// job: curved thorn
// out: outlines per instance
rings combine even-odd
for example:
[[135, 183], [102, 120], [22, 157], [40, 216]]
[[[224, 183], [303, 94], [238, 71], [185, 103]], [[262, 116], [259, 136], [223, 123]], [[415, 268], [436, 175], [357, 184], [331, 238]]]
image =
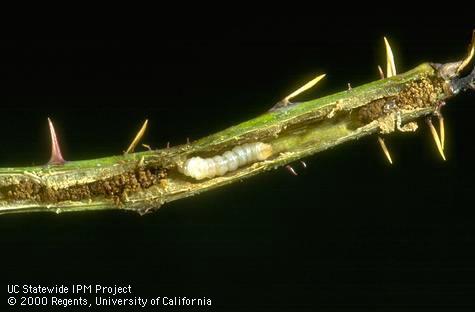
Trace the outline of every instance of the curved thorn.
[[66, 162], [63, 157], [60, 148], [59, 142], [55, 131], [54, 126], [50, 118], [49, 117], [47, 118], [50, 132], [51, 142], [51, 154], [50, 159], [47, 164], [50, 165], [61, 165], [65, 163]]
[[305, 163], [302, 159], [300, 162], [302, 164], [303, 168], [307, 168], [307, 166], [306, 161]]
[[457, 69], [457, 74], [461, 74], [459, 73], [470, 63], [473, 58], [475, 54], [475, 30], [473, 30], [471, 43], [469, 47], [469, 51], [467, 55]]
[[297, 172], [289, 165], [285, 166], [285, 167], [292, 175], [297, 176], [298, 176]]
[[386, 75], [388, 78], [396, 75], [396, 68], [395, 64], [394, 57], [391, 47], [386, 37], [384, 37], [385, 46], [386, 46], [387, 66], [387, 70]]
[[148, 119], [146, 119], [141, 128], [138, 132], [133, 140], [125, 152], [125, 154], [127, 154], [134, 151], [134, 150], [136, 146], [139, 142], [143, 136], [146, 130], [148, 123]]
[[378, 141], [387, 159], [392, 166], [393, 162], [389, 151], [383, 139], [379, 136], [378, 137]]
[[431, 119], [427, 117], [426, 121], [428, 125], [434, 140], [436, 144], [438, 150], [443, 160], [446, 161], [446, 157], [445, 157], [441, 142], [436, 130], [432, 123]]
[[291, 99], [314, 86], [327, 75], [325, 74], [323, 74], [316, 77], [304, 85], [293, 92], [289, 95], [284, 98], [283, 101], [284, 103], [288, 103], [290, 100]]

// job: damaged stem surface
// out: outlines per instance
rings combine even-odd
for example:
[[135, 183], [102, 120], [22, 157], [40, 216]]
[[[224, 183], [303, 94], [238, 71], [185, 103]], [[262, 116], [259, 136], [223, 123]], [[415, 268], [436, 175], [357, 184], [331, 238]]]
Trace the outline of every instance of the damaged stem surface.
[[[0, 213], [12, 213], [42, 211], [61, 212], [115, 209], [122, 209], [145, 213], [167, 202], [195, 195], [204, 191], [235, 182], [339, 145], [375, 133], [393, 133], [399, 121], [406, 124], [437, 111], [440, 102], [453, 95], [450, 84], [451, 79], [442, 77], [438, 66], [426, 63], [406, 73], [314, 100], [278, 108], [253, 119], [189, 144], [157, 150], [84, 161], [71, 161], [64, 164], [21, 168], [0, 168]], [[222, 176], [200, 180], [196, 180], [181, 173], [179, 169], [192, 156], [213, 157], [243, 144], [261, 142], [272, 145], [272, 154], [269, 158], [243, 166]]]

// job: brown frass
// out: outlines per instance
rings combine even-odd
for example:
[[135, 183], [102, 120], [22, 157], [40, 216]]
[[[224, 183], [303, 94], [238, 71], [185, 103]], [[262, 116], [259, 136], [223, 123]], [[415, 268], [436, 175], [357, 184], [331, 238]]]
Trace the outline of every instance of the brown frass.
[[358, 121], [363, 124], [367, 124], [384, 116], [398, 109], [409, 110], [419, 108], [423, 108], [437, 105], [439, 101], [440, 96], [444, 93], [443, 88], [443, 80], [439, 78], [425, 76], [420, 79], [410, 83], [401, 91], [397, 95], [381, 98], [373, 101], [357, 109], [355, 114]]
[[27, 178], [21, 180], [17, 183], [0, 188], [0, 192], [5, 196], [7, 200], [31, 200], [44, 203], [55, 203], [63, 201], [74, 201], [87, 200], [99, 196], [112, 199], [117, 204], [123, 203], [129, 194], [146, 189], [157, 184], [162, 180], [166, 178], [166, 173], [165, 169], [147, 168], [137, 168], [133, 170], [105, 179], [85, 184], [81, 184], [59, 189], [54, 189]]

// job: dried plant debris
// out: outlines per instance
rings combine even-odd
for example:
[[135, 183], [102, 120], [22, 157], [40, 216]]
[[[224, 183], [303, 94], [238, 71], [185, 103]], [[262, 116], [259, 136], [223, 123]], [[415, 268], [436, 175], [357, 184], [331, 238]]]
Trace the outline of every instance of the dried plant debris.
[[433, 106], [438, 100], [438, 96], [442, 94], [443, 80], [439, 79], [430, 79], [423, 76], [420, 80], [409, 83], [405, 89], [395, 96], [386, 97], [373, 101], [370, 103], [357, 109], [356, 112], [357, 119], [363, 124], [369, 123], [393, 112], [397, 110], [408, 110]]
[[116, 175], [109, 178], [85, 184], [80, 184], [64, 188], [57, 189], [50, 187], [28, 178], [20, 180], [19, 182], [5, 187], [0, 188], [0, 191], [6, 199], [11, 201], [26, 200], [52, 204], [64, 201], [78, 201], [89, 200], [98, 197], [103, 197], [111, 199], [118, 205], [126, 201], [127, 196], [139, 191], [147, 189], [162, 182], [166, 177], [166, 170], [162, 169], [144, 168], [136, 168], [135, 170]]

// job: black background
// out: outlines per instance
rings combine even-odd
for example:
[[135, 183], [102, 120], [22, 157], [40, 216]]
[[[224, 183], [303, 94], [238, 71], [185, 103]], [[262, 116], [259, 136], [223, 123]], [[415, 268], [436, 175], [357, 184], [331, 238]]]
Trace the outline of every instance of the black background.
[[[297, 162], [294, 167], [300, 174], [296, 178], [282, 168], [239, 183], [166, 205], [156, 213], [144, 216], [118, 211], [62, 214], [0, 215], [1, 268], [5, 299], [7, 284], [131, 284], [136, 296], [179, 296], [212, 298], [213, 306], [205, 311], [269, 311], [366, 310], [373, 306], [379, 310], [416, 308], [471, 310], [475, 293], [475, 237], [473, 197], [475, 190], [473, 134], [474, 92], [452, 99], [443, 110], [447, 127], [446, 163], [442, 161], [424, 124], [415, 134], [395, 134], [387, 139], [395, 164], [389, 166], [373, 136], [309, 157], [305, 171]], [[148, 34], [129, 38], [106, 36], [97, 40], [17, 40], [0, 42], [0, 112], [0, 167], [38, 165], [49, 159], [48, 116], [54, 120], [66, 159], [70, 161], [122, 153], [145, 118], [151, 119], [145, 142], [156, 148], [197, 139], [263, 113], [285, 95], [318, 73], [328, 73], [327, 78], [316, 88], [299, 99], [310, 99], [345, 89], [349, 81], [354, 87], [378, 78], [377, 64], [385, 65], [383, 35], [390, 37], [400, 73], [425, 61], [446, 62], [460, 59], [465, 53], [473, 27], [473, 16], [466, 18], [460, 12], [452, 18], [436, 19], [428, 15], [401, 16], [387, 24], [380, 16], [350, 20], [320, 13], [319, 20], [278, 15], [244, 16], [230, 20], [225, 17], [212, 20], [182, 18], [156, 24]]]

